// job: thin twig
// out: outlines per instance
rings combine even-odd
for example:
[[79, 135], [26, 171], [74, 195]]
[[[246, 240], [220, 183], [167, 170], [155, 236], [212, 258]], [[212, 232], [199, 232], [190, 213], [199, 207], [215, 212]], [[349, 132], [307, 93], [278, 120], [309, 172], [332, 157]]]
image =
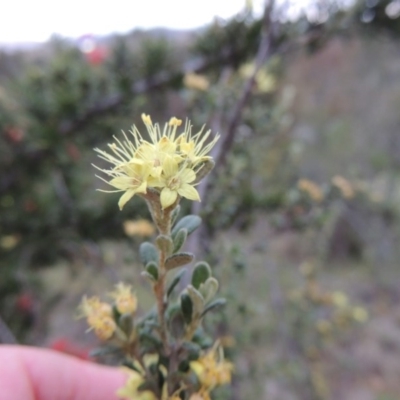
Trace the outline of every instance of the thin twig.
[[226, 132], [216, 147], [215, 153], [217, 153], [215, 157], [216, 164], [216, 168], [222, 166], [225, 162], [227, 155], [233, 144], [237, 128], [240, 122], [243, 110], [250, 98], [257, 74], [272, 53], [272, 44], [275, 32], [274, 31], [271, 16], [275, 2], [272, 0], [265, 6], [263, 18], [263, 26], [261, 35], [261, 39], [255, 59], [254, 65], [254, 69], [251, 75], [245, 83], [241, 94], [233, 110], [227, 126]]
[[[131, 96], [149, 93], [167, 86], [172, 82], [182, 78], [186, 73], [200, 73], [216, 65], [222, 65], [231, 64], [232, 59], [238, 55], [231, 49], [223, 49], [220, 53], [218, 59], [204, 58], [200, 58], [188, 61], [180, 71], [170, 72], [163, 71], [151, 78], [138, 81], [133, 84], [130, 92]], [[122, 94], [116, 94], [96, 104], [90, 109], [85, 112], [81, 117], [73, 121], [63, 122], [60, 126], [59, 131], [62, 135], [66, 135], [80, 129], [93, 120], [97, 116], [113, 111], [124, 103], [126, 96]]]
[[[254, 69], [251, 75], [245, 83], [242, 91], [229, 119], [226, 131], [220, 140], [212, 150], [211, 155], [216, 162], [216, 169], [217, 171], [225, 162], [227, 156], [234, 142], [234, 139], [237, 132], [237, 126], [239, 125], [243, 110], [250, 98], [257, 74], [266, 61], [273, 53], [272, 43], [276, 33], [272, 23], [272, 14], [274, 7], [274, 1], [272, 0], [265, 5], [263, 20], [262, 35], [255, 59], [255, 64]], [[208, 175], [197, 187], [203, 203], [193, 203], [192, 213], [201, 214], [202, 206], [207, 200], [207, 196], [210, 186], [210, 179]], [[202, 246], [201, 240], [204, 233], [204, 229], [199, 229], [191, 235], [189, 245], [191, 252], [199, 252]], [[219, 107], [213, 119], [214, 123], [213, 129], [217, 124], [219, 129], [221, 124], [220, 107]], [[183, 281], [189, 279], [186, 274]], [[225, 100], [221, 95], [220, 99]]]

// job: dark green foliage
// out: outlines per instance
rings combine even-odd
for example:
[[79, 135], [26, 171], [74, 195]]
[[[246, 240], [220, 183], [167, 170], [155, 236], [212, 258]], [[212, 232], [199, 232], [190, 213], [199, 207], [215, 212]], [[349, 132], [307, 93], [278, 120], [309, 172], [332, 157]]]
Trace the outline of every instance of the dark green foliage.
[[181, 228], [176, 234], [174, 238], [174, 245], [173, 252], [175, 252], [179, 251], [185, 242], [187, 238], [188, 234], [188, 230], [185, 228]]
[[182, 293], [180, 297], [181, 305], [181, 310], [185, 321], [187, 325], [188, 323], [189, 325], [192, 320], [193, 308], [193, 303], [191, 297], [186, 293]]
[[193, 271], [192, 278], [192, 284], [194, 288], [198, 289], [202, 283], [203, 284], [211, 275], [211, 269], [208, 263], [207, 263], [203, 261], [196, 264]]
[[159, 274], [158, 272], [158, 268], [157, 264], [153, 261], [151, 261], [146, 264], [145, 271], [142, 272], [143, 275], [150, 278], [152, 280], [150, 281], [156, 282], [158, 279]]

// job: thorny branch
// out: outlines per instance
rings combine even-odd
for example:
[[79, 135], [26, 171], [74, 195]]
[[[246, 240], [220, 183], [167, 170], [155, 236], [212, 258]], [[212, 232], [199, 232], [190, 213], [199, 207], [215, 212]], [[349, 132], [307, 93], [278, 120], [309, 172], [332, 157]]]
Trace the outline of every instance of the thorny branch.
[[[261, 38], [255, 59], [254, 69], [251, 75], [244, 84], [243, 89], [233, 109], [228, 122], [226, 130], [221, 139], [213, 149], [210, 155], [213, 157], [216, 163], [216, 170], [218, 171], [220, 167], [224, 165], [227, 156], [234, 142], [235, 137], [241, 118], [243, 110], [250, 98], [257, 74], [268, 59], [274, 52], [273, 43], [276, 33], [276, 27], [272, 19], [272, 13], [274, 9], [274, 1], [272, 0], [265, 5]], [[196, 214], [201, 213], [202, 204], [206, 204], [211, 181], [208, 175], [200, 184], [197, 188], [203, 203], [193, 203], [193, 207], [192, 211]], [[204, 234], [204, 229], [199, 229], [191, 235], [189, 245], [191, 252], [198, 252], [202, 246], [201, 241]], [[220, 114], [222, 107], [218, 107], [213, 118], [213, 128], [220, 127], [222, 118]], [[219, 130], [212, 129], [216, 132]]]

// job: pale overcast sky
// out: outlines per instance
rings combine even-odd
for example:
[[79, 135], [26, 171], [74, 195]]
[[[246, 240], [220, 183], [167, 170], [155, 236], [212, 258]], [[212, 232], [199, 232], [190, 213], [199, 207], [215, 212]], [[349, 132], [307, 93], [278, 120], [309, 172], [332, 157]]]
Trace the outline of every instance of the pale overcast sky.
[[[113, 32], [126, 32], [136, 27], [160, 27], [160, 26], [183, 29], [201, 26], [211, 21], [217, 15], [223, 18], [228, 18], [244, 8], [245, 0], [114, 0], [110, 1], [90, 0], [68, 0], [64, 1], [50, 0], [0, 0], [0, 42], [38, 42], [47, 40], [54, 32], [68, 37], [79, 37], [85, 34], [105, 34]], [[265, 0], [253, 0], [255, 10], [261, 10]]]

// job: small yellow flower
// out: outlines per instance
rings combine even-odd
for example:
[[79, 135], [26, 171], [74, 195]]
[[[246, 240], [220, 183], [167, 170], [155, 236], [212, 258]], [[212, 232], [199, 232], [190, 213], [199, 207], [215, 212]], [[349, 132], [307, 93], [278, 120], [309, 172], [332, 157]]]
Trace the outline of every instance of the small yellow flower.
[[121, 197], [118, 204], [120, 209], [122, 210], [124, 206], [135, 194], [147, 192], [147, 181], [150, 175], [152, 168], [150, 164], [138, 159], [135, 159], [128, 163], [126, 163], [110, 171], [104, 171], [109, 175], [114, 177], [108, 183], [121, 191], [126, 191]]
[[[231, 379], [231, 373], [233, 369], [233, 364], [224, 360], [222, 352], [222, 348], [215, 347], [197, 360], [190, 363], [190, 367], [197, 376], [201, 384], [203, 390], [208, 391], [218, 386], [230, 383]], [[217, 354], [217, 350], [219, 350], [219, 354]]]
[[140, 385], [144, 382], [143, 376], [138, 372], [130, 369], [124, 368], [124, 369], [128, 374], [128, 378], [124, 386], [118, 390], [116, 394], [120, 397], [127, 400], [156, 400], [156, 397], [154, 393], [148, 390], [140, 391], [139, 390]]
[[178, 164], [172, 157], [167, 157], [164, 161], [162, 168], [163, 168], [163, 173], [157, 186], [161, 187], [160, 200], [162, 208], [164, 209], [172, 205], [177, 200], [178, 196], [184, 197], [190, 200], [200, 201], [200, 195], [191, 183], [195, 181], [196, 175], [193, 170], [184, 166], [180, 170]]
[[324, 335], [328, 335], [331, 331], [332, 330], [332, 326], [331, 322], [325, 319], [318, 319], [316, 323], [316, 328], [320, 334]]
[[149, 222], [148, 220], [144, 219], [139, 219], [137, 220], [128, 220], [124, 221], [123, 226], [124, 231], [126, 235], [132, 237], [136, 235], [139, 236], [147, 237], [151, 236], [155, 233], [155, 229], [154, 225]]
[[80, 312], [82, 317], [86, 317], [89, 327], [94, 330], [95, 334], [102, 340], [110, 339], [113, 335], [116, 329], [116, 325], [112, 317], [112, 310], [110, 305], [106, 303], [100, 301], [99, 297], [95, 297], [87, 298], [85, 295], [81, 303], [80, 308]]
[[121, 282], [116, 285], [116, 290], [110, 293], [109, 292], [109, 296], [114, 299], [116, 307], [119, 313], [123, 314], [128, 313], [132, 314], [136, 312], [137, 306], [137, 300], [136, 296], [132, 293], [132, 289], [130, 285], [126, 285]]
[[368, 319], [368, 313], [364, 308], [360, 307], [354, 307], [352, 311], [352, 315], [355, 321], [362, 323], [367, 321]]
[[179, 146], [179, 150], [180, 154], [194, 166], [204, 161], [211, 159], [212, 157], [207, 155], [214, 146], [219, 139], [219, 135], [217, 135], [211, 140], [206, 144], [211, 134], [210, 130], [204, 133], [203, 132], [204, 127], [196, 134], [192, 135], [191, 126], [187, 121], [183, 134], [178, 137], [177, 142]]
[[300, 190], [305, 192], [309, 195], [311, 199], [317, 202], [321, 202], [323, 200], [324, 196], [324, 195], [320, 187], [315, 183], [310, 180], [306, 179], [300, 179], [297, 185]]
[[353, 187], [350, 182], [341, 176], [335, 175], [332, 179], [332, 184], [338, 188], [344, 198], [349, 199], [353, 198], [355, 195], [355, 191]]
[[184, 77], [183, 82], [186, 88], [191, 89], [202, 91], [206, 91], [209, 87], [210, 83], [208, 79], [203, 75], [198, 74], [194, 73], [187, 73]]
[[344, 293], [339, 291], [336, 291], [332, 293], [332, 301], [335, 306], [339, 308], [343, 308], [347, 306], [349, 302], [348, 303], [348, 298]]
[[0, 247], [7, 250], [14, 248], [19, 242], [20, 241], [20, 237], [17, 235], [6, 235], [1, 237], [0, 238]]

